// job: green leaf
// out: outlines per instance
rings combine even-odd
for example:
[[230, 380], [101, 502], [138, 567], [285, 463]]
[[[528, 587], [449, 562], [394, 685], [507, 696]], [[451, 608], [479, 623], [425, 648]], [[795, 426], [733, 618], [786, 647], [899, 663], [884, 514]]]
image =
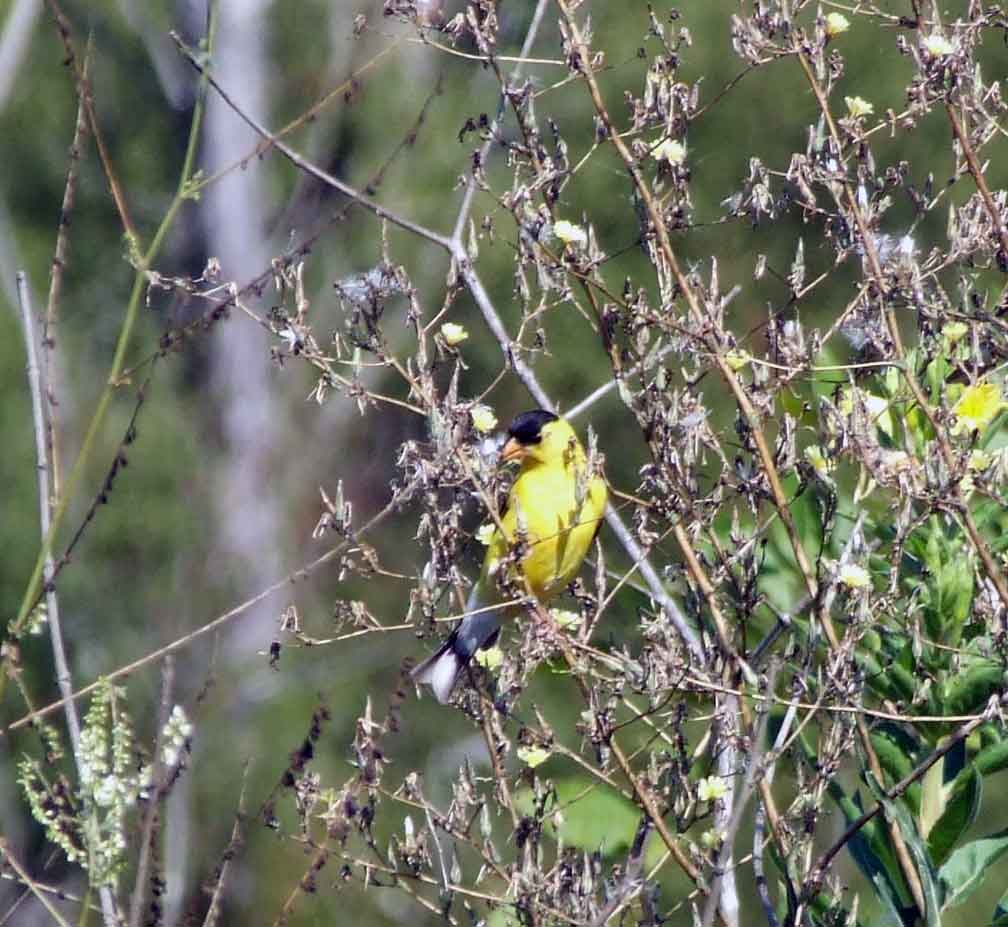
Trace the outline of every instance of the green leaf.
[[1008, 891], [1001, 898], [994, 911], [990, 927], [1008, 927]]
[[944, 355], [938, 354], [926, 368], [926, 377], [932, 403], [940, 403], [943, 393], [944, 382], [950, 371], [950, 367], [948, 361]]
[[911, 642], [907, 640], [903, 647], [899, 650], [889, 667], [888, 672], [897, 688], [902, 694], [903, 699], [912, 700], [916, 694], [920, 683], [916, 673], [916, 663]]
[[[825, 927], [834, 925], [848, 927], [861, 927], [863, 922], [855, 916], [857, 899], [855, 895], [855, 909], [849, 910], [842, 904], [838, 898], [824, 891], [819, 893], [809, 904], [810, 923], [815, 927]], [[872, 927], [906, 927], [895, 911], [886, 911], [887, 916], [882, 919], [873, 921]], [[781, 923], [790, 923], [781, 918]]]
[[785, 859], [781, 857], [779, 850], [773, 840], [765, 844], [765, 848], [769, 857], [777, 869], [785, 877], [778, 880], [777, 909], [778, 916], [781, 923], [790, 923], [793, 919], [793, 913], [798, 905], [798, 896], [794, 890], [795, 885], [800, 884], [801, 878], [797, 871], [793, 855]]
[[876, 783], [873, 788], [889, 819], [895, 821], [913, 858], [920, 881], [925, 903], [924, 922], [927, 927], [940, 927], [941, 923], [940, 913], [939, 882], [927, 848], [922, 840], [906, 806], [899, 800], [888, 799]]
[[959, 775], [951, 786], [944, 787], [947, 796], [945, 810], [928, 835], [928, 848], [934, 865], [940, 866], [944, 863], [970, 826], [975, 822], [979, 809], [982, 796], [982, 779], [975, 767], [970, 766]]
[[[889, 922], [903, 926], [906, 921], [902, 913], [912, 907], [912, 900], [895, 856], [887, 830], [877, 816], [857, 832], [847, 844], [847, 848], [858, 867], [875, 887], [877, 896], [888, 916]], [[843, 812], [848, 824], [858, 819], [864, 811], [860, 797], [850, 798], [835, 781], [828, 784], [828, 791]]]
[[1008, 739], [990, 745], [980, 750], [973, 759], [973, 764], [979, 773], [984, 776], [1000, 771], [1008, 767]]
[[815, 492], [806, 491], [795, 499], [791, 506], [795, 523], [804, 546], [813, 549], [821, 548], [823, 540], [824, 522], [823, 507]]
[[[932, 640], [954, 646], [960, 642], [963, 629], [971, 615], [975, 589], [974, 578], [974, 563], [964, 537], [956, 527], [947, 525], [939, 517], [931, 517], [919, 529], [912, 533], [906, 544], [903, 568], [906, 584], [918, 597], [928, 635]], [[941, 658], [941, 666], [946, 666], [950, 657], [942, 653], [933, 655]]]
[[943, 705], [945, 715], [957, 715], [974, 714], [986, 707], [991, 695], [999, 691], [1003, 683], [1004, 673], [1001, 666], [992, 660], [980, 659], [945, 681]]
[[[871, 739], [880, 763], [883, 769], [893, 781], [900, 781], [909, 774], [916, 764], [917, 745], [907, 733], [894, 724], [886, 724], [871, 732]], [[919, 813], [921, 788], [916, 782], [905, 794], [905, 798], [915, 813]]]
[[951, 535], [938, 518], [928, 520], [925, 562], [927, 571], [923, 601], [925, 624], [932, 639], [952, 646], [958, 643], [961, 629], [971, 611], [974, 587], [972, 562], [959, 534]]
[[917, 820], [918, 826], [922, 834], [926, 837], [930, 837], [931, 831], [946, 810], [948, 796], [944, 787], [944, 756], [929, 767], [921, 778], [921, 802]]
[[948, 908], [962, 903], [982, 884], [985, 872], [991, 866], [1008, 850], [1008, 828], [988, 837], [973, 841], [954, 851], [939, 871], [945, 899], [944, 907]]
[[859, 650], [855, 653], [858, 664], [864, 671], [866, 680], [873, 690], [884, 698], [902, 701], [909, 701], [913, 699], [917, 685], [912, 666], [912, 653], [908, 650], [910, 665], [904, 665], [902, 650], [893, 654], [887, 645], [878, 655]]
[[902, 698], [902, 693], [897, 687], [893, 679], [887, 671], [883, 670], [883, 665], [874, 653], [867, 653], [860, 649], [854, 654], [859, 668], [863, 671], [867, 684], [871, 687], [872, 691], [884, 698], [895, 699]]
[[[575, 777], [556, 781], [555, 787], [561, 822], [558, 829], [555, 825], [555, 816], [549, 812], [545, 817], [545, 829], [554, 839], [561, 838], [565, 843], [591, 851], [601, 848], [608, 858], [624, 855], [629, 849], [634, 839], [641, 814], [636, 806], [616, 791], [599, 785], [586, 778]], [[517, 806], [525, 813], [533, 813], [533, 798], [530, 790], [522, 789], [516, 797]], [[651, 866], [660, 856], [664, 845], [653, 839], [649, 844], [646, 862]]]

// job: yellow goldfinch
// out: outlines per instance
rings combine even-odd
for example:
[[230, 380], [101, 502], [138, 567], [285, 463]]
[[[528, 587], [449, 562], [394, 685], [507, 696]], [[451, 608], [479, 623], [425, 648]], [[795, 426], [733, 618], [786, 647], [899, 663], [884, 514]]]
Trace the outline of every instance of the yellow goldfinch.
[[561, 592], [574, 578], [600, 526], [607, 500], [607, 487], [599, 475], [587, 480], [587, 456], [570, 423], [545, 410], [534, 410], [517, 416], [507, 431], [509, 436], [501, 455], [501, 462], [520, 461], [520, 471], [513, 485], [501, 521], [504, 533], [496, 529], [489, 543], [480, 577], [469, 597], [466, 616], [439, 650], [412, 671], [415, 682], [429, 684], [439, 702], [447, 702], [458, 678], [476, 651], [492, 644], [500, 628], [500, 609], [471, 613], [494, 603], [498, 598], [495, 574], [517, 537], [520, 523], [526, 533], [528, 549], [514, 578], [544, 604]]

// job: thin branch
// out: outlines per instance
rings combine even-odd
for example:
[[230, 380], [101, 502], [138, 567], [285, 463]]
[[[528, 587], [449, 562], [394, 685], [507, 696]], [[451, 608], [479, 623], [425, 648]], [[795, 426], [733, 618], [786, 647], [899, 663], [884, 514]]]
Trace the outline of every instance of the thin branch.
[[623, 876], [613, 891], [609, 900], [592, 921], [590, 927], [604, 927], [618, 913], [628, 906], [646, 883], [643, 877], [647, 840], [653, 825], [649, 816], [645, 813], [638, 827], [635, 839], [628, 854]]
[[452, 244], [448, 238], [376, 203], [349, 185], [342, 182], [298, 153], [241, 108], [210, 72], [203, 58], [189, 48], [173, 30], [170, 34], [179, 51], [214, 89], [225, 103], [250, 127], [280, 152], [299, 169], [365, 207], [375, 215], [450, 252]]
[[129, 675], [139, 669], [187, 646], [196, 640], [221, 628], [278, 592], [304, 580], [322, 566], [336, 559], [357, 539], [361, 537], [395, 511], [399, 504], [396, 496], [391, 501], [354, 534], [353, 539], [344, 540], [319, 557], [292, 572], [243, 602], [198, 628], [151, 652], [105, 675], [99, 680], [86, 686], [59, 700], [27, 714], [0, 731], [1, 737], [55, 711], [69, 702], [83, 697], [106, 683]]
[[[53, 499], [61, 496], [58, 433], [54, 422], [57, 405], [54, 389], [55, 369], [53, 354], [59, 305], [62, 293], [63, 277], [68, 258], [69, 240], [68, 231], [76, 200], [78, 171], [87, 130], [87, 114], [83, 98], [79, 96], [77, 113], [73, 137], [69, 151], [69, 161], [63, 199], [61, 206], [50, 276], [50, 284], [41, 340], [43, 375], [49, 407], [47, 438], [47, 449], [51, 474], [50, 482]], [[87, 80], [90, 58], [90, 44], [82, 66], [82, 77]]]
[[46, 0], [55, 21], [66, 52], [67, 60], [73, 68], [77, 85], [79, 99], [87, 114], [88, 124], [96, 145], [105, 175], [125, 233], [132, 246], [138, 249], [140, 239], [130, 216], [126, 202], [126, 198], [112, 164], [111, 158], [97, 117], [91, 85], [84, 66], [76, 52], [69, 20], [63, 12], [56, 0]]
[[1000, 243], [1004, 261], [1008, 263], [1008, 233], [1003, 222], [999, 208], [995, 202], [978, 159], [966, 131], [957, 116], [951, 103], [947, 99], [944, 106], [954, 134], [960, 145], [967, 162], [968, 167], [980, 194], [995, 233]]
[[246, 818], [245, 801], [249, 763], [245, 762], [242, 772], [242, 783], [231, 838], [222, 858], [208, 909], [203, 922], [203, 927], [215, 927], [220, 914], [221, 903], [230, 865], [242, 842], [243, 836], [243, 828]]
[[[520, 78], [544, 16], [550, 0], [538, 0], [537, 5], [521, 48], [517, 65], [511, 73], [511, 81], [515, 82]], [[452, 235], [452, 240], [457, 246], [462, 243], [465, 226], [468, 219], [477, 184], [475, 170], [469, 176]], [[479, 150], [478, 161], [481, 166], [485, 164], [495, 140], [506, 107], [507, 97], [506, 88], [502, 87], [497, 114], [489, 129], [487, 139]], [[498, 57], [497, 61], [505, 61], [504, 57]]]
[[61, 927], [69, 927], [68, 922], [48, 898], [46, 894], [31, 877], [26, 870], [18, 861], [11, 851], [7, 839], [0, 835], [0, 853], [6, 860], [22, 882], [37, 899], [57, 924]]
[[[282, 127], [274, 134], [278, 138], [282, 138], [315, 119], [330, 103], [339, 98], [347, 99], [361, 76], [377, 65], [379, 61], [398, 47], [399, 42], [394, 42], [381, 50], [338, 85], [327, 92], [305, 111]], [[249, 162], [266, 154], [273, 145], [268, 139], [258, 142], [254, 149], [212, 174], [193, 182], [190, 189], [194, 193], [212, 185], [228, 174], [245, 167]]]
[[[748, 801], [764, 773], [763, 762], [770, 711], [764, 711], [757, 725], [753, 728], [745, 761], [746, 771], [742, 786], [732, 796], [734, 805], [731, 809], [728, 824], [723, 833], [723, 842], [718, 852], [715, 876], [711, 885], [711, 891], [701, 921], [703, 927], [711, 927], [715, 914], [715, 910], [722, 898], [722, 887], [727, 874], [732, 870], [732, 850]], [[724, 780], [735, 772], [730, 766], [736, 761], [738, 750], [733, 746], [727, 750], [723, 745], [719, 757], [719, 773]], [[730, 917], [721, 903], [722, 914], [733, 923], [738, 923], [738, 908], [733, 908], [734, 920]], [[775, 671], [768, 674], [767, 689], [771, 691], [775, 688]], [[737, 902], [737, 891], [732, 883], [730, 892], [724, 892]], [[731, 699], [735, 702], [733, 717], [738, 719], [738, 699]], [[732, 736], [732, 731], [722, 731], [722, 738], [726, 740]]]
[[[27, 369], [31, 395], [35, 435], [41, 535], [45, 539], [51, 532], [54, 501], [51, 495], [49, 462], [47, 458], [47, 437], [48, 431], [43, 388], [37, 354], [35, 325], [26, 273], [19, 270], [16, 276], [19, 302], [22, 315], [28, 363]], [[43, 565], [47, 616], [57, 684], [65, 714], [77, 770], [81, 767], [80, 741], [81, 737], [80, 720], [73, 697], [73, 686], [63, 638], [57, 593], [51, 582], [53, 563], [51, 555], [46, 554]], [[115, 900], [109, 885], [101, 885], [99, 892], [106, 927], [115, 927], [118, 923]]]
[[[53, 506], [50, 482], [50, 468], [46, 450], [48, 431], [43, 388], [36, 345], [37, 335], [26, 273], [22, 270], [17, 272], [16, 279], [27, 354], [27, 371], [31, 396], [36, 448], [36, 459], [41, 533], [44, 538], [50, 532]], [[75, 757], [79, 757], [80, 735], [80, 722], [76, 707], [70, 698], [73, 688], [62, 632], [57, 593], [50, 583], [54, 567], [51, 555], [45, 558], [44, 569], [47, 617], [56, 673], [56, 682], [65, 703], [66, 720]]]
[[139, 927], [143, 912], [153, 843], [155, 823], [158, 817], [164, 786], [162, 779], [165, 771], [162, 759], [162, 750], [165, 728], [170, 718], [174, 677], [174, 658], [169, 654], [164, 660], [162, 666], [161, 692], [151, 776], [152, 783], [141, 830], [140, 853], [130, 907], [129, 927]]

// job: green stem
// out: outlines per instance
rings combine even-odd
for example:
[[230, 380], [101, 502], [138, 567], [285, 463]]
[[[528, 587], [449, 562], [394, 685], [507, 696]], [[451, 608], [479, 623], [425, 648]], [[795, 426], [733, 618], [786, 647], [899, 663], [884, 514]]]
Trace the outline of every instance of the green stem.
[[[50, 529], [43, 541], [16, 620], [23, 623], [41, 595], [40, 587], [45, 560], [50, 554], [67, 509], [89, 460], [122, 371], [133, 328], [137, 318], [149, 268], [155, 259], [183, 203], [191, 197], [190, 184], [204, 114], [208, 83], [207, 76], [201, 74], [185, 156], [176, 193], [149, 247], [138, 263], [135, 279], [106, 383], [84, 438], [80, 451], [55, 508]], [[217, 23], [217, 0], [211, 0], [208, 12], [206, 48], [209, 56], [214, 46]]]

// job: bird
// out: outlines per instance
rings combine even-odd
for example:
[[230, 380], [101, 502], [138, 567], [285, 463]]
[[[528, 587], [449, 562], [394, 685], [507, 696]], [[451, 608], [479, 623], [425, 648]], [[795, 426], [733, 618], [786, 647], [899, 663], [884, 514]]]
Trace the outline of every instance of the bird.
[[411, 671], [415, 683], [429, 685], [439, 703], [447, 703], [459, 677], [477, 651], [492, 646], [500, 631], [502, 611], [514, 611], [490, 607], [499, 600], [496, 575], [522, 528], [528, 545], [513, 579], [526, 587], [544, 605], [564, 590], [575, 577], [598, 532], [606, 508], [608, 493], [605, 481], [599, 474], [589, 476], [585, 451], [570, 423], [548, 410], [536, 409], [519, 414], [509, 427], [499, 462], [519, 462], [520, 468], [487, 549], [481, 573], [468, 598], [465, 617], [437, 651]]

